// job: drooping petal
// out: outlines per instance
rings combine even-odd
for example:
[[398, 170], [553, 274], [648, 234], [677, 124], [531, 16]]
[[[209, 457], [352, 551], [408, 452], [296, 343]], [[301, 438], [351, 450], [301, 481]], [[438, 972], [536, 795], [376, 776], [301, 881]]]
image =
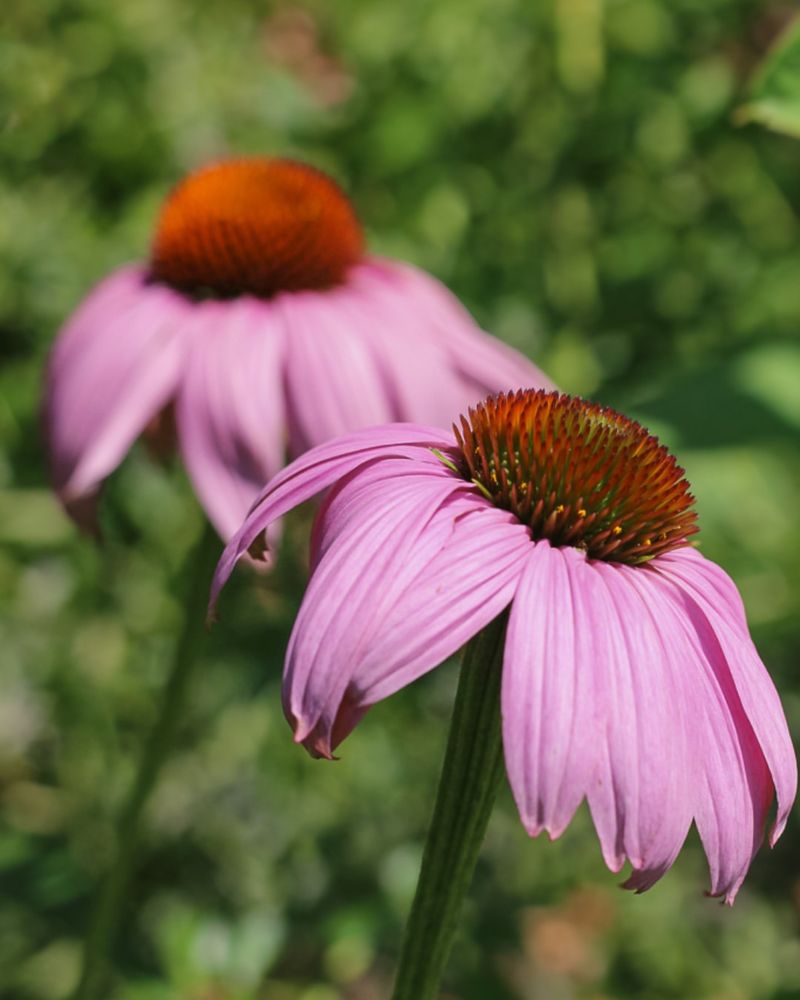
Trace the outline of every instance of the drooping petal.
[[280, 296], [275, 302], [287, 332], [286, 392], [293, 448], [298, 453], [359, 428], [388, 423], [396, 418], [386, 393], [380, 373], [364, 339], [362, 327], [369, 319], [353, 309], [352, 294], [348, 285], [322, 292], [303, 292]]
[[383, 457], [371, 458], [343, 476], [329, 490], [320, 504], [312, 529], [310, 543], [310, 568], [311, 574], [328, 549], [368, 512], [383, 509], [392, 494], [405, 491], [410, 476], [424, 488], [427, 478], [444, 479], [454, 488], [459, 487], [474, 493], [474, 488], [461, 479], [453, 482], [452, 471], [434, 456], [432, 452], [422, 453], [411, 468], [408, 458]]
[[[797, 792], [797, 762], [785, 717], [777, 691], [749, 635], [741, 599], [733, 582], [722, 569], [688, 546], [658, 559], [658, 572], [680, 588], [689, 614], [697, 623], [697, 628], [707, 636], [704, 646], [721, 671], [728, 672], [738, 698], [763, 752], [777, 793], [778, 809], [770, 834], [770, 844], [774, 845], [784, 828]], [[707, 633], [703, 618], [709, 627]]]
[[523, 824], [533, 837], [545, 829], [553, 839], [563, 832], [587, 792], [597, 769], [596, 758], [602, 731], [598, 715], [601, 701], [595, 689], [592, 637], [595, 623], [588, 619], [579, 591], [585, 558], [572, 548], [552, 548], [547, 541], [540, 541], [529, 554], [512, 603], [506, 639], [502, 687], [503, 740], [507, 772]]
[[129, 266], [114, 273], [95, 289], [58, 334], [48, 366], [45, 405], [45, 420], [55, 486], [66, 505], [82, 503], [96, 491], [101, 481], [117, 466], [150, 419], [172, 398], [178, 385], [190, 341], [191, 305], [169, 289], [147, 283], [143, 269]]
[[448, 454], [452, 453], [454, 446], [452, 437], [439, 429], [406, 424], [394, 424], [357, 431], [308, 451], [275, 476], [257, 498], [240, 529], [227, 544], [216, 570], [211, 590], [210, 609], [214, 607], [220, 591], [238, 561], [273, 522], [295, 507], [326, 489], [349, 472], [372, 459], [404, 457], [427, 466], [438, 461], [430, 449], [436, 449]]
[[[468, 387], [453, 357], [449, 338], [440, 332], [439, 312], [432, 314], [426, 307], [426, 300], [417, 301], [408, 291], [403, 266], [375, 259], [366, 261], [351, 271], [348, 282], [348, 307], [378, 370], [394, 420], [406, 420], [447, 427], [480, 395], [471, 382]], [[460, 324], [464, 322], [464, 309], [457, 303], [450, 321]]]
[[[396, 691], [440, 663], [505, 608], [511, 598], [518, 568], [530, 544], [527, 530], [510, 515], [490, 507], [470, 486], [454, 478], [416, 477], [412, 485], [405, 476], [390, 490], [375, 488], [361, 493], [362, 517], [351, 517], [321, 558], [313, 574], [290, 641], [285, 682], [285, 708], [296, 727], [296, 737], [317, 753], [328, 755], [369, 705]], [[351, 723], [343, 724], [342, 711], [350, 713]], [[487, 567], [487, 547], [492, 555]]]
[[635, 584], [639, 568], [588, 561], [574, 566], [573, 580], [579, 626], [590, 635], [591, 666], [601, 722], [597, 753], [597, 769], [588, 791], [588, 800], [607, 865], [616, 872], [628, 858], [634, 870], [626, 886], [641, 891], [653, 884], [672, 864], [683, 843], [691, 821], [693, 800], [687, 776], [692, 766], [688, 734], [689, 705], [680, 662], [671, 637]]
[[711, 893], [732, 902], [763, 839], [764, 826], [772, 795], [772, 782], [765, 758], [737, 692], [729, 667], [707, 620], [676, 585], [662, 576], [659, 559], [635, 575], [634, 581], [661, 624], [674, 652], [682, 661], [689, 713], [689, 732], [692, 768], [687, 773], [691, 786], [693, 814], [708, 858], [711, 875]]
[[362, 702], [370, 704], [388, 696], [451, 656], [472, 636], [495, 618], [509, 605], [531, 543], [528, 529], [507, 512], [485, 505], [479, 495], [453, 497], [450, 502], [454, 510], [461, 504], [467, 509], [454, 520], [452, 534], [434, 560], [417, 576], [382, 624], [371, 646], [371, 655], [360, 664], [358, 677], [354, 679]]
[[370, 495], [362, 493], [362, 515], [352, 519], [316, 565], [294, 625], [287, 652], [284, 682], [284, 703], [287, 717], [293, 722], [298, 740], [304, 740], [322, 716], [329, 736], [358, 656], [366, 644], [381, 615], [387, 614], [392, 597], [433, 557], [452, 528], [451, 518], [429, 523], [448, 495], [459, 488], [455, 480], [410, 474], [393, 482], [391, 491], [373, 490], [382, 502], [373, 503]]
[[657, 565], [659, 573], [685, 585], [705, 598], [731, 626], [749, 634], [744, 605], [735, 584], [722, 568], [704, 556], [695, 547], [688, 545], [673, 550], [659, 557]]
[[273, 304], [248, 297], [230, 302], [207, 301], [198, 306], [203, 320], [193, 330], [192, 350], [177, 401], [177, 418], [180, 444], [187, 469], [203, 507], [222, 537], [228, 540], [240, 526], [250, 506], [266, 482], [284, 465], [285, 450], [283, 386], [284, 329]]
[[381, 261], [388, 270], [402, 300], [408, 302], [414, 316], [420, 317], [418, 324], [424, 321], [427, 329], [447, 351], [454, 369], [463, 378], [467, 404], [477, 402], [486, 394], [523, 388], [552, 389], [557, 388], [538, 367], [520, 353], [501, 341], [483, 332], [457, 298], [442, 284], [423, 271], [405, 263]]

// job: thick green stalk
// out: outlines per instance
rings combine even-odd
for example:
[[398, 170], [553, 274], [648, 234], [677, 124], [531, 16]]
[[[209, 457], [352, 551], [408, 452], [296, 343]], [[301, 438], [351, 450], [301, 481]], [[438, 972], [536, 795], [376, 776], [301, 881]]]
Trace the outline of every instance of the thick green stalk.
[[104, 990], [109, 958], [122, 917], [125, 900], [135, 863], [143, 813], [158, 779], [160, 771], [169, 754], [203, 636], [206, 608], [212, 572], [220, 550], [219, 539], [211, 527], [207, 525], [187, 558], [181, 576], [186, 588], [183, 623], [175, 646], [171, 669], [159, 705], [159, 712], [142, 752], [135, 778], [121, 812], [118, 823], [116, 858], [99, 891], [86, 940], [81, 975], [72, 1000], [91, 1000], [108, 995]]
[[416, 893], [406, 928], [392, 1000], [433, 1000], [438, 994], [439, 983], [454, 939], [463, 900], [468, 890], [504, 767], [500, 718], [500, 686], [506, 619], [505, 613], [474, 637], [465, 650], [437, 797], [425, 847]]

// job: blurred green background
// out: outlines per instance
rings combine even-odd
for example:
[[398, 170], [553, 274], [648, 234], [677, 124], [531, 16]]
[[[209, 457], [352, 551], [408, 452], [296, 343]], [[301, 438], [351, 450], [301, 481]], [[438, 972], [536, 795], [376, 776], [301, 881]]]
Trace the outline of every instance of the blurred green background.
[[[794, 8], [744, 0], [322, 0], [298, 5], [229, 0], [6, 0], [0, 20], [0, 639], [0, 878], [0, 995], [17, 1000], [60, 1000], [75, 982], [90, 893], [113, 851], [113, 820], [154, 713], [176, 623], [176, 569], [200, 528], [200, 518], [180, 467], [158, 468], [137, 447], [104, 494], [105, 546], [79, 538], [48, 492], [38, 420], [42, 366], [57, 328], [91, 285], [117, 264], [145, 255], [161, 198], [182, 172], [221, 154], [266, 152], [303, 157], [334, 173], [354, 197], [374, 250], [414, 261], [450, 284], [486, 327], [534, 357], [565, 389], [619, 406], [644, 421], [678, 452], [698, 497], [703, 551], [731, 571], [743, 594], [757, 644], [783, 695], [793, 732], [800, 732], [800, 240], [800, 143], [733, 120], [752, 74]], [[452, 663], [371, 711], [332, 764], [313, 761], [292, 743], [278, 703], [282, 650], [302, 589], [307, 519], [290, 524], [282, 565], [271, 578], [238, 572], [210, 637], [179, 741], [154, 801], [116, 968], [114, 1000], [379, 1000], [386, 996], [416, 876], [456, 679]], [[775, 851], [760, 853], [733, 911], [705, 898], [706, 866], [695, 835], [666, 879], [642, 898], [618, 891], [583, 810], [560, 842], [528, 841], [505, 789], [494, 815], [442, 996], [475, 1000], [641, 997], [730, 999], [800, 997], [800, 829], [794, 820]]]

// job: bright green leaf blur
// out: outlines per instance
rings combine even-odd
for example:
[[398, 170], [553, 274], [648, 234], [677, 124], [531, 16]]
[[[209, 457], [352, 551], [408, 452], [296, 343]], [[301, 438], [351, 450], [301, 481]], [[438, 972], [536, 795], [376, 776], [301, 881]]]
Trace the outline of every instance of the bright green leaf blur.
[[742, 122], [757, 122], [778, 132], [800, 139], [800, 18], [789, 26], [770, 52], [755, 76], [748, 101], [737, 113], [737, 119]]

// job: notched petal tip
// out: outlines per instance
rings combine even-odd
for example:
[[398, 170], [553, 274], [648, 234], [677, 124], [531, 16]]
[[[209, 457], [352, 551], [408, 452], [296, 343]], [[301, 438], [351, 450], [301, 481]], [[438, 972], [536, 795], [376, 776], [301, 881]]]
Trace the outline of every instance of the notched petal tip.
[[296, 716], [293, 712], [285, 710], [287, 720], [294, 731], [294, 742], [303, 745], [309, 754], [316, 759], [339, 760], [333, 752], [352, 731], [368, 710], [369, 706], [359, 704], [357, 696], [354, 692], [346, 692], [337, 710], [332, 723], [330, 717], [320, 716], [315, 722]]
[[333, 753], [327, 740], [321, 737], [316, 739], [296, 740], [294, 741], [301, 743], [312, 758], [317, 759], [322, 759], [330, 761], [338, 761], [340, 758]]
[[315, 725], [310, 727], [307, 721], [289, 716], [288, 720], [294, 731], [293, 740], [295, 744], [302, 745], [312, 758], [317, 759], [336, 760], [340, 759], [332, 753], [331, 739], [320, 719]]
[[739, 887], [738, 887], [728, 892], [721, 891], [716, 893], [709, 890], [704, 891], [703, 895], [708, 899], [717, 900], [721, 906], [725, 906], [732, 907], [739, 890]]
[[554, 825], [544, 822], [525, 822], [524, 826], [528, 836], [534, 839], [544, 832], [551, 843], [560, 838], [566, 829], [569, 823]]

